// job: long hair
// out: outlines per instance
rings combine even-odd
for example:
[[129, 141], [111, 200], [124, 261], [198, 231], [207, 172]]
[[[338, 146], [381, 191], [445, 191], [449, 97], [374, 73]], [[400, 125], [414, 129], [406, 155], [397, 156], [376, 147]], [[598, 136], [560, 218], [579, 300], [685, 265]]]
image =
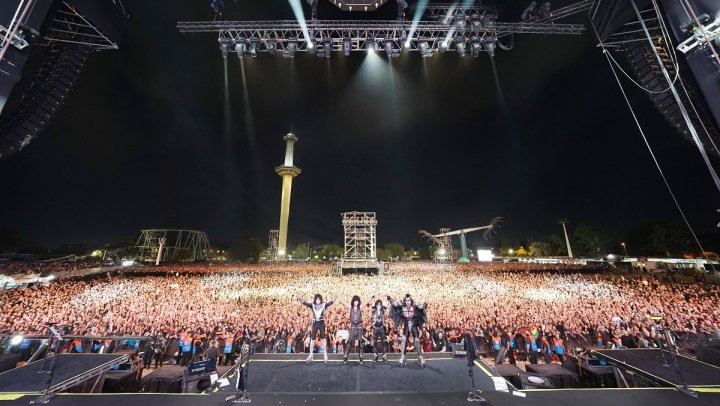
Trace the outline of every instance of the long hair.
[[319, 297], [321, 303], [323, 302], [323, 298], [322, 298], [321, 294], [318, 293], [317, 295], [316, 293], [313, 299], [313, 303], [314, 305]]
[[351, 306], [353, 306], [356, 300], [358, 303], [358, 307], [360, 306], [361, 302], [360, 297], [358, 295], [354, 295], [351, 300]]

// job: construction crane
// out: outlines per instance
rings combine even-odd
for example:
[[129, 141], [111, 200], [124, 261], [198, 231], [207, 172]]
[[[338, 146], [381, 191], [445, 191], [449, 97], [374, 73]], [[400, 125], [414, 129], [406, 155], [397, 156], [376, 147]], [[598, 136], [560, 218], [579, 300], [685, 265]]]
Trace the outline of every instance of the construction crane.
[[499, 224], [502, 220], [502, 217], [494, 217], [488, 225], [457, 230], [441, 229], [439, 234], [431, 234], [424, 230], [420, 230], [420, 234], [437, 245], [436, 256], [436, 263], [440, 257], [439, 262], [447, 262], [452, 261], [452, 251], [451, 236], [455, 235], [459, 235], [460, 239], [461, 249], [460, 257], [458, 258], [458, 262], [469, 262], [466, 238], [467, 233], [483, 230], [483, 237], [488, 240], [496, 227], [500, 227]]

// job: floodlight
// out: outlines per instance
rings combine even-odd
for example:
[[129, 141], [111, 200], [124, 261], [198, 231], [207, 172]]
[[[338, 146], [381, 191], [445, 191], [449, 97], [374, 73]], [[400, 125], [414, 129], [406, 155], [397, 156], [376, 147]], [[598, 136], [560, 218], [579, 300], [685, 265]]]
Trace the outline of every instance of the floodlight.
[[272, 55], [273, 55], [276, 53], [277, 47], [277, 42], [274, 40], [268, 40], [266, 43], [266, 48], [268, 53]]
[[287, 42], [287, 44], [283, 52], [283, 57], [288, 58], [294, 58], [296, 53], [298, 49], [298, 44], [297, 40], [293, 39], [292, 39]]
[[486, 38], [483, 40], [483, 44], [486, 50], [491, 58], [495, 56], [496, 42], [497, 41], [495, 38], [489, 37], [490, 38]]
[[456, 50], [458, 54], [460, 57], [464, 57], [466, 54], [466, 43], [464, 38], [462, 37], [458, 37], [455, 41]]
[[482, 43], [480, 38], [476, 36], [474, 36], [473, 38], [472, 36], [470, 43], [472, 55], [474, 57], [478, 57], [480, 52], [482, 48]]

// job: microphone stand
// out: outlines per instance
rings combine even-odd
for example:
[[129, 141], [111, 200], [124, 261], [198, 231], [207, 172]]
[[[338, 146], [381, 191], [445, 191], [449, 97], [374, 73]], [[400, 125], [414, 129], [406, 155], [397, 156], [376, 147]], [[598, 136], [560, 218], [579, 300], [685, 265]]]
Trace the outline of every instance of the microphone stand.
[[239, 369], [239, 373], [236, 388], [236, 393], [224, 399], [226, 404], [239, 403], [250, 403], [251, 401], [247, 388], [249, 369], [249, 363], [251, 355], [253, 355], [255, 350], [255, 343], [248, 338], [247, 338], [244, 345], [247, 345], [247, 350], [244, 354], [241, 350], [241, 358], [233, 368]]
[[680, 378], [682, 386], [677, 388], [678, 391], [688, 396], [696, 398], [698, 397], [698, 392], [691, 390], [687, 385], [686, 381], [679, 365], [676, 353], [678, 350], [671, 332], [667, 329], [665, 329], [666, 340], [668, 344], [668, 348], [672, 356], [674, 364], [676, 371]]

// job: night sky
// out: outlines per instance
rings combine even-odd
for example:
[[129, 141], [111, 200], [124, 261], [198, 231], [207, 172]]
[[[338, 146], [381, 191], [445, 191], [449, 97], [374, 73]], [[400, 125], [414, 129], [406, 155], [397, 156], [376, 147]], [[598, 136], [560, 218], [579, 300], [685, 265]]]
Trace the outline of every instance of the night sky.
[[[178, 20], [211, 20], [208, 1], [125, 1], [131, 17], [119, 51], [95, 52], [73, 93], [45, 131], [26, 148], [0, 163], [0, 226], [16, 229], [26, 238], [51, 247], [67, 241], [103, 244], [136, 239], [141, 228], [186, 228], [206, 231], [211, 242], [223, 243], [255, 236], [266, 242], [268, 230], [278, 225], [281, 181], [273, 169], [282, 163], [285, 145], [282, 138], [292, 124], [299, 139], [294, 160], [303, 173], [294, 179], [289, 234], [290, 246], [306, 241], [343, 243], [339, 212], [377, 211], [379, 244], [396, 241], [410, 245], [418, 244], [418, 229], [458, 228], [485, 225], [494, 216], [505, 217], [498, 238], [526, 240], [562, 231], [555, 219], [568, 216], [574, 225], [587, 222], [603, 227], [617, 240], [642, 223], [682, 221], [649, 155], [589, 26], [583, 36], [517, 35], [513, 51], [496, 51], [498, 88], [488, 56], [459, 58], [455, 52], [423, 59], [416, 52], [390, 61], [382, 52], [369, 58], [365, 53], [334, 54], [330, 60], [299, 53], [293, 61], [266, 54], [240, 62], [234, 53], [228, 57], [229, 103], [226, 117], [224, 66], [215, 34], [180, 34], [174, 26]], [[716, 213], [718, 195], [695, 147], [670, 128], [645, 95], [625, 81], [635, 108], [670, 182], [693, 225], [702, 231], [712, 230], [720, 218]], [[294, 19], [286, 1], [226, 1], [227, 19]], [[502, 21], [517, 21], [526, 1], [503, 1]], [[391, 1], [378, 12], [365, 14], [364, 18], [394, 18], [395, 4]], [[319, 18], [344, 15], [327, 2], [320, 1]], [[588, 23], [584, 13], [566, 21]], [[480, 236], [472, 236], [470, 244], [483, 244]], [[555, 8], [572, 3], [555, 1]]]

